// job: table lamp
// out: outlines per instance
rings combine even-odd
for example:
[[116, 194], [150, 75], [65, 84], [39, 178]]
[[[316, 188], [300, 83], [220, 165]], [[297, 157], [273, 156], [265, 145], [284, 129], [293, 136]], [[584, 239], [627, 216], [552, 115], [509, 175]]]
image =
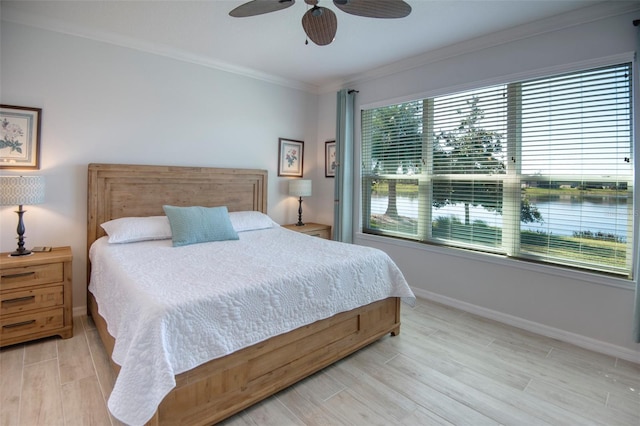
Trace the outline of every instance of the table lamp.
[[302, 196], [312, 196], [312, 181], [304, 179], [298, 179], [289, 181], [289, 195], [299, 197], [298, 222], [295, 226], [303, 226], [304, 224], [302, 221]]
[[10, 254], [12, 256], [21, 256], [31, 254], [31, 251], [24, 248], [24, 238], [25, 228], [23, 220], [23, 214], [27, 211], [23, 209], [23, 205], [32, 204], [39, 204], [44, 202], [45, 194], [45, 183], [44, 176], [0, 176], [0, 205], [4, 206], [9, 205], [18, 205], [18, 224], [17, 228], [18, 240], [18, 249]]

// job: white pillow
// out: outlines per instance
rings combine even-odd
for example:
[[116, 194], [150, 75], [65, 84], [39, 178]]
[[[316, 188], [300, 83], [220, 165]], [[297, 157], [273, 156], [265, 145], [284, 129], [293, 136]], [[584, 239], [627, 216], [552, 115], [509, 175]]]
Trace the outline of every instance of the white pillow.
[[106, 222], [101, 225], [109, 237], [109, 243], [126, 243], [153, 240], [170, 239], [172, 236], [170, 225], [167, 216], [153, 216], [149, 217], [124, 217]]
[[279, 226], [276, 222], [273, 221], [270, 217], [263, 213], [258, 211], [242, 211], [238, 212], [230, 212], [229, 217], [233, 227], [236, 232], [264, 229]]

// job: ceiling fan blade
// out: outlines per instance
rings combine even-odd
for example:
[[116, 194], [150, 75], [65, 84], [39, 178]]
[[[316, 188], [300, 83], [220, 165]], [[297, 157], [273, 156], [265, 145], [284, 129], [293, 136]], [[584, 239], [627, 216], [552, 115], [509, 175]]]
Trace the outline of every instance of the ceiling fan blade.
[[285, 9], [291, 6], [295, 3], [295, 0], [254, 0], [243, 4], [230, 11], [229, 15], [233, 17], [248, 17], [277, 11]]
[[335, 6], [347, 13], [358, 16], [374, 18], [402, 18], [408, 16], [411, 12], [411, 6], [403, 0], [334, 0]]
[[307, 36], [316, 44], [322, 46], [330, 44], [334, 39], [337, 29], [337, 19], [335, 13], [328, 8], [315, 6], [304, 14], [302, 20], [302, 25]]

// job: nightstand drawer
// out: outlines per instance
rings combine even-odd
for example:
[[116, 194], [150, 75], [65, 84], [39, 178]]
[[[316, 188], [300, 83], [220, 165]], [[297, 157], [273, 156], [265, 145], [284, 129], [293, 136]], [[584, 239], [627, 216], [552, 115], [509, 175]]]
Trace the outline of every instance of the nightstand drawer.
[[331, 226], [327, 225], [320, 224], [314, 223], [308, 223], [300, 226], [294, 225], [296, 224], [283, 225], [284, 228], [297, 232], [316, 237], [326, 239], [331, 239]]
[[28, 314], [12, 316], [8, 318], [2, 317], [0, 331], [0, 341], [22, 336], [58, 329], [64, 327], [64, 308], [57, 308]]
[[56, 306], [62, 306], [64, 302], [64, 297], [63, 285], [48, 287], [42, 287], [29, 290], [2, 293], [0, 296], [1, 301], [0, 306], [0, 314], [5, 315], [18, 313], [36, 309], [48, 308]]
[[330, 239], [331, 238], [330, 231], [327, 229], [323, 229], [321, 230], [317, 230], [305, 233], [308, 235], [312, 236], [326, 239]]
[[5, 290], [27, 286], [34, 285], [63, 282], [63, 263], [54, 263], [38, 265], [34, 265], [16, 268], [10, 268], [2, 270], [0, 277], [0, 289]]

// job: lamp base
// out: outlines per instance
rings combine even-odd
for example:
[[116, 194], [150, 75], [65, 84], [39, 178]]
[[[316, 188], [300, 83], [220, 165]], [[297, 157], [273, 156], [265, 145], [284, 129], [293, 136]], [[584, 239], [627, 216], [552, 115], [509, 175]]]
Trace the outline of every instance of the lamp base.
[[18, 250], [15, 251], [11, 253], [10, 254], [11, 257], [24, 256], [33, 254], [32, 251], [24, 249], [22, 251]]
[[25, 243], [24, 238], [25, 228], [23, 220], [23, 215], [27, 211], [23, 209], [23, 205], [19, 205], [19, 210], [15, 211], [18, 215], [19, 219], [17, 228], [18, 240], [18, 246], [16, 250], [9, 255], [12, 256], [22, 256], [31, 254], [31, 251], [24, 248]]
[[298, 223], [297, 221], [296, 226], [302, 226], [306, 225], [302, 222], [302, 198], [300, 195], [299, 200], [298, 219]]

